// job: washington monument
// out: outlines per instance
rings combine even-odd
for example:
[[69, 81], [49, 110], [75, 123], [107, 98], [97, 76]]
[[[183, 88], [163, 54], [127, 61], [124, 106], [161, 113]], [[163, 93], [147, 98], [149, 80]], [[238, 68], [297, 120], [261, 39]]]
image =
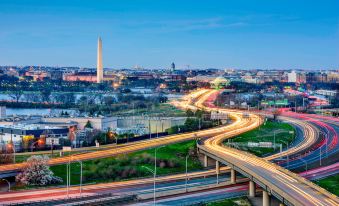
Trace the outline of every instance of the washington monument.
[[103, 72], [102, 55], [102, 41], [100, 37], [98, 39], [97, 56], [97, 83], [101, 83], [103, 80]]

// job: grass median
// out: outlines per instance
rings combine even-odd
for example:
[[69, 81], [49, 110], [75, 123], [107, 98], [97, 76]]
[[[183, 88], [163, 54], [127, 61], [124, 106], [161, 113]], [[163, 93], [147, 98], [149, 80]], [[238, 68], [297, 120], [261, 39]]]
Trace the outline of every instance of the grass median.
[[295, 128], [291, 125], [287, 123], [269, 120], [262, 125], [258, 128], [240, 135], [232, 139], [232, 143], [239, 143], [239, 149], [252, 153], [260, 157], [265, 156], [274, 152], [276, 148], [252, 147], [248, 147], [248, 142], [252, 142], [256, 143], [263, 142], [274, 142], [274, 138], [276, 144], [283, 144], [285, 147], [287, 142], [289, 143], [293, 141], [295, 137]]
[[[143, 151], [107, 158], [83, 161], [83, 183], [91, 183], [108, 182], [124, 180], [143, 177], [151, 177], [152, 175], [148, 170], [143, 167], [144, 166], [148, 167], [153, 170], [154, 169], [155, 155], [155, 149], [149, 149]], [[196, 154], [195, 141], [188, 141], [182, 143], [172, 144], [167, 146], [161, 147], [157, 149], [157, 175], [165, 175], [184, 172], [186, 165], [186, 155], [190, 154], [188, 160], [188, 171], [203, 169]], [[80, 172], [80, 164], [76, 162], [71, 164], [71, 184], [79, 184]], [[66, 181], [66, 164], [53, 166], [51, 168], [55, 175], [63, 178], [64, 182]]]
[[[106, 158], [83, 161], [83, 184], [99, 183], [119, 181], [147, 177], [153, 177], [153, 174], [144, 167], [148, 167], [154, 171], [155, 153], [155, 149], [148, 149], [142, 151]], [[203, 169], [196, 153], [196, 147], [194, 140], [173, 144], [157, 148], [157, 175], [167, 175], [186, 172], [186, 157], [188, 154], [188, 159], [187, 163], [188, 171], [191, 171]], [[63, 164], [49, 167], [54, 173], [54, 175], [62, 178], [64, 182], [58, 185], [66, 185], [67, 177], [67, 164]], [[76, 185], [80, 183], [80, 163], [74, 161], [71, 165], [71, 185]], [[37, 186], [29, 186], [17, 185], [12, 189], [21, 189], [40, 188]], [[59, 186], [57, 185], [49, 185], [52, 186]]]
[[316, 181], [315, 182], [316, 184], [322, 187], [332, 193], [338, 196], [339, 196], [339, 174], [338, 174]]
[[215, 201], [207, 203], [204, 203], [200, 205], [202, 206], [251, 206], [251, 204], [247, 198], [245, 197], [241, 197], [237, 198], [227, 199]]

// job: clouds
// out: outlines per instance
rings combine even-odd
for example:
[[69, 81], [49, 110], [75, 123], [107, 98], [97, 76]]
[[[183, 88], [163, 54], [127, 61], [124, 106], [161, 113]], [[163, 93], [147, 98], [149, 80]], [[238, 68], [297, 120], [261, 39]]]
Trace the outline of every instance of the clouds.
[[194, 19], [184, 19], [172, 20], [154, 21], [136, 22], [129, 24], [129, 28], [135, 28], [150, 32], [159, 32], [163, 33], [172, 32], [199, 31], [204, 30], [211, 30], [230, 27], [239, 27], [247, 25], [243, 22], [225, 22], [224, 18], [215, 17], [214, 18]]

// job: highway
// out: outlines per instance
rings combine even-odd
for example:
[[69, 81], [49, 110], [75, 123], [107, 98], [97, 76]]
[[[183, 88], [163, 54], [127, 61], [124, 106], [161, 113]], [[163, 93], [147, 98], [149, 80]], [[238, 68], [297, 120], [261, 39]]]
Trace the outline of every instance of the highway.
[[[158, 138], [138, 142], [134, 142], [127, 145], [119, 146], [114, 147], [98, 151], [89, 152], [85, 153], [81, 153], [73, 155], [79, 160], [85, 160], [101, 158], [114, 156], [120, 154], [124, 154], [142, 150], [149, 148], [153, 148], [164, 145], [171, 144], [188, 140], [195, 139], [203, 137], [207, 137], [219, 134], [234, 128], [240, 122], [236, 122], [229, 125], [226, 125], [210, 129], [202, 130], [194, 132], [171, 135], [157, 139]], [[25, 163], [18, 163], [14, 164], [0, 165], [0, 174], [3, 178], [5, 174], [11, 174], [18, 171], [25, 166]], [[50, 159], [49, 164], [54, 165], [68, 163], [70, 158], [68, 157], [59, 157]], [[198, 96], [205, 95], [209, 91], [208, 90], [204, 91], [200, 91], [196, 93], [191, 94], [194, 98]]]
[[[214, 201], [237, 197], [246, 196], [248, 193], [248, 184], [240, 183], [235, 185], [222, 187], [213, 189], [214, 190], [201, 191], [198, 193], [190, 193], [172, 196], [161, 198], [157, 200], [157, 205], [176, 205], [180, 204], [182, 205], [186, 205], [203, 202]], [[305, 178], [310, 178], [313, 180], [321, 179], [329, 175], [338, 174], [339, 164], [333, 164], [333, 165], [310, 170], [307, 176], [304, 172], [299, 174]], [[141, 206], [145, 205], [149, 205], [152, 203], [148, 200], [147, 202], [136, 204]], [[323, 171], [331, 171], [327, 174]]]
[[[319, 125], [320, 132], [323, 134], [326, 133], [326, 135], [321, 135], [321, 138], [319, 142], [307, 151], [298, 155], [294, 155], [288, 160], [277, 162], [286, 168], [290, 169], [294, 169], [300, 167], [305, 167], [305, 162], [306, 160], [308, 165], [318, 165], [331, 163], [339, 161], [338, 152], [339, 152], [338, 135], [339, 127], [333, 124], [320, 122], [313, 120], [311, 121], [316, 123], [315, 124]], [[302, 159], [305, 161], [298, 161]]]
[[[81, 149], [77, 149], [73, 150], [80, 153], [74, 155], [79, 160], [85, 160], [101, 158], [114, 156], [120, 154], [124, 154], [164, 145], [204, 137], [210, 137], [239, 127], [245, 122], [237, 121], [231, 123], [233, 124], [226, 125], [219, 127], [200, 131], [167, 136], [157, 139], [152, 139], [138, 142], [134, 142], [122, 145], [114, 145], [102, 146], [99, 151], [98, 148], [92, 147]], [[211, 95], [215, 95], [215, 91], [207, 90], [199, 90], [196, 92], [194, 92], [187, 96], [186, 97], [186, 101], [182, 102], [175, 103], [177, 106], [185, 109], [190, 108], [196, 111], [197, 107], [192, 105], [196, 100], [198, 105], [200, 105], [206, 101]], [[25, 163], [19, 163], [15, 164], [1, 165], [0, 167], [0, 177], [11, 176], [24, 167]], [[309, 140], [304, 142], [300, 145], [306, 148], [310, 146], [317, 137], [314, 135], [310, 125], [306, 126], [300, 121], [296, 124], [298, 124], [304, 127], [306, 132], [312, 135], [305, 135]], [[65, 157], [52, 158], [49, 162], [50, 165], [55, 165], [59, 164], [68, 163], [69, 157], [65, 156]], [[284, 152], [283, 154], [277, 155], [274, 158], [280, 157], [286, 155]], [[36, 154], [42, 154], [45, 152], [37, 152]], [[286, 121], [294, 121], [292, 118]], [[293, 153], [297, 151], [292, 151], [289, 153]], [[238, 110], [236, 114], [240, 114]], [[294, 147], [298, 150], [299, 147]]]
[[[297, 205], [338, 205], [339, 201], [337, 197], [317, 186], [305, 179], [275, 164], [251, 154], [232, 148], [223, 146], [222, 144], [224, 140], [255, 128], [262, 122], [262, 118], [255, 114], [249, 114], [249, 117], [245, 119], [241, 113], [219, 108], [218, 111], [228, 113], [237, 122], [242, 122], [238, 124], [239, 127], [234, 130], [229, 131], [223, 134], [217, 135], [204, 141], [199, 147], [199, 149], [209, 156], [225, 164], [230, 165], [243, 174], [255, 179], [257, 183], [265, 186], [267, 191], [288, 204]], [[202, 102], [197, 101], [197, 106], [207, 110], [216, 110], [216, 108], [205, 107]]]
[[[237, 127], [240, 122], [238, 121], [228, 125], [210, 129], [194, 132], [168, 136], [158, 139], [153, 139], [137, 142], [130, 143], [122, 145], [109, 145], [101, 146], [99, 149], [94, 147], [84, 148], [80, 148], [73, 150], [76, 152], [81, 152], [73, 155], [79, 160], [84, 160], [108, 157], [120, 154], [124, 154], [145, 149], [164, 145], [187, 140], [194, 139], [202, 137], [207, 137], [219, 134], [226, 131]], [[184, 109], [189, 108], [196, 111], [197, 107], [191, 104], [197, 100], [196, 106], [197, 105], [203, 106], [202, 105], [211, 95], [215, 95], [215, 91], [205, 90], [199, 90], [185, 97], [186, 101], [174, 103], [175, 105]], [[313, 144], [317, 137], [314, 133], [314, 129], [310, 124], [306, 124], [301, 121], [298, 121], [297, 124], [301, 125], [305, 130], [307, 140], [300, 145], [292, 148], [282, 154], [275, 155], [272, 159], [279, 157], [284, 156], [289, 153], [294, 153], [308, 147]], [[0, 176], [4, 177], [8, 174], [12, 174], [17, 171], [24, 167], [25, 163], [19, 163], [15, 164], [1, 165], [0, 168]], [[69, 161], [69, 157], [57, 157], [59, 158], [54, 158], [49, 161], [49, 165], [53, 165], [66, 163]], [[291, 118], [285, 117], [286, 121], [297, 122]], [[43, 154], [46, 152], [37, 152], [36, 154]], [[292, 149], [298, 151], [291, 151]]]
[[[251, 114], [249, 118], [243, 118], [242, 113], [238, 111], [224, 110], [219, 109], [218, 111], [227, 112], [234, 120], [232, 124], [218, 128], [211, 129], [197, 132], [170, 136], [159, 139], [154, 139], [136, 143], [132, 143], [126, 147], [120, 147], [114, 148], [115, 151], [109, 150], [92, 152], [87, 154], [80, 154], [76, 156], [85, 159], [90, 159], [109, 156], [124, 153], [141, 150], [147, 148], [156, 147], [162, 145], [199, 137], [214, 136], [206, 141], [204, 146], [210, 146], [215, 150], [218, 148], [217, 152], [223, 153], [221, 155], [223, 158], [224, 153], [219, 151], [219, 145], [221, 151], [225, 150], [229, 150], [233, 151], [235, 149], [226, 148], [220, 145], [219, 140], [232, 137], [245, 131], [251, 130], [261, 124], [262, 120], [259, 116]], [[287, 154], [293, 154], [299, 151], [307, 148], [315, 142], [317, 136], [315, 128], [312, 128], [312, 125], [305, 123], [300, 123], [304, 121], [295, 121], [294, 123], [302, 126], [305, 130], [306, 137], [304, 141], [292, 148], [277, 155], [265, 158], [268, 160], [284, 156]], [[203, 104], [209, 96], [213, 95], [215, 91], [210, 91], [202, 91], [198, 94], [191, 96], [186, 104], [182, 105], [184, 108], [188, 106], [193, 109], [197, 107], [204, 107]], [[69, 161], [67, 157], [65, 158], [60, 158], [52, 159], [50, 163], [53, 164], [58, 164]], [[259, 161], [260, 169], [262, 166], [262, 162], [266, 168], [267, 164], [272, 165], [265, 160], [255, 157], [255, 161]], [[244, 154], [248, 158], [252, 160], [253, 156], [246, 153], [238, 152], [237, 157], [244, 158]], [[92, 185], [91, 188], [100, 189], [100, 185]], [[192, 99], [197, 99], [195, 106], [192, 105]], [[145, 180], [137, 180], [138, 183], [146, 183]], [[20, 169], [21, 165], [16, 163], [16, 169]], [[124, 184], [136, 184], [136, 182], [130, 182], [128, 181]], [[203, 108], [207, 110], [216, 109], [218, 108]], [[174, 176], [172, 180], [180, 178]], [[295, 178], [292, 174], [289, 178]], [[291, 121], [291, 119], [286, 119], [286, 121]], [[280, 178], [272, 178], [276, 180]], [[327, 200], [332, 204], [331, 200]], [[322, 204], [325, 205], [332, 205], [330, 204]]]
[[[207, 201], [228, 198], [235, 196], [242, 196], [247, 194], [248, 184], [243, 184], [249, 180], [246, 178], [239, 178], [236, 185], [223, 185], [223, 183], [229, 182], [229, 174], [224, 174], [219, 176], [219, 183], [217, 186], [217, 181], [215, 176], [210, 176], [205, 178], [197, 174], [200, 172], [189, 173], [188, 191], [198, 186], [209, 186], [212, 188], [207, 191], [183, 193], [179, 194], [174, 197], [169, 197], [165, 196], [156, 202], [166, 205], [175, 205], [174, 199], [186, 204], [197, 202], [196, 197], [200, 196], [199, 201]], [[153, 178], [148, 178], [141, 181], [132, 180], [126, 181], [83, 186], [83, 195], [91, 195], [101, 193], [108, 193], [108, 192], [121, 195], [134, 193], [132, 194], [147, 195], [152, 196], [153, 190]], [[2, 204], [17, 203], [28, 201], [37, 201], [61, 198], [65, 198], [65, 187], [61, 188], [53, 188], [45, 190], [37, 189], [38, 190], [19, 191], [8, 193], [3, 193], [0, 197], [0, 201]], [[157, 193], [160, 192], [172, 191], [185, 189], [185, 182], [184, 177], [176, 175], [171, 176], [161, 177], [157, 177]], [[300, 173], [301, 176], [312, 179], [313, 180], [320, 179], [339, 172], [339, 163], [331, 165]], [[79, 186], [73, 186], [70, 191], [70, 196], [72, 197], [79, 196]], [[211, 171], [211, 174], [215, 174], [215, 171]], [[191, 179], [194, 177], [201, 177], [199, 178]]]

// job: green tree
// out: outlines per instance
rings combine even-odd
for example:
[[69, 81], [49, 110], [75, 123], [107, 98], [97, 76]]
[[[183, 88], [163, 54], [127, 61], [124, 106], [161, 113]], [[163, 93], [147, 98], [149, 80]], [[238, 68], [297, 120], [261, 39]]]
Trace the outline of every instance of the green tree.
[[88, 120], [84, 127], [87, 128], [93, 128], [91, 122]]
[[10, 97], [18, 103], [20, 99], [23, 94], [23, 91], [18, 89], [18, 90], [14, 91], [10, 91], [12, 92], [9, 94]]
[[199, 120], [195, 118], [187, 118], [184, 124], [184, 130], [187, 131], [193, 131], [198, 129], [199, 127]]
[[170, 134], [174, 134], [178, 133], [178, 126], [175, 126], [171, 127], [167, 129], [166, 128], [166, 132], [170, 135]]
[[42, 99], [43, 102], [50, 102], [51, 90], [49, 89], [45, 89], [40, 92]]
[[192, 110], [188, 109], [186, 112], [186, 116], [189, 117], [193, 117], [194, 116], [194, 112]]

